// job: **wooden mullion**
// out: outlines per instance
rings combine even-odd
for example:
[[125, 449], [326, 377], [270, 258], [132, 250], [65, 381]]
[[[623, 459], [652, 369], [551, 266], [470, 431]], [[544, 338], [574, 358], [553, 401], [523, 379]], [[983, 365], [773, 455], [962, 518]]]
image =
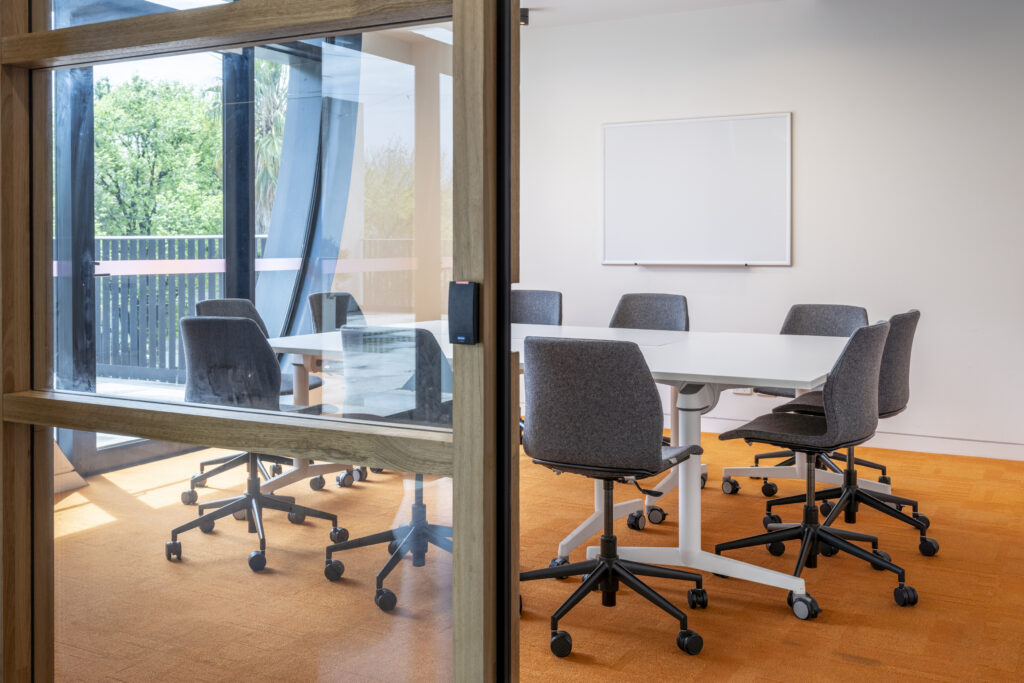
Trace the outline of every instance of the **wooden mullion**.
[[[4, 66], [0, 71], [0, 184], [3, 188], [0, 198], [0, 364], [2, 371], [0, 386], [5, 392], [26, 390], [31, 387], [32, 371], [31, 175], [25, 171], [31, 165], [30, 124], [30, 78], [27, 70]], [[2, 672], [4, 680], [30, 680], [32, 676], [33, 603], [32, 470], [32, 430], [30, 426], [4, 422], [0, 427], [0, 505], [2, 517], [2, 628]], [[27, 27], [27, 5], [3, 2], [2, 31], [10, 30], [11, 25]]]
[[116, 60], [137, 59], [155, 55], [249, 46], [270, 41], [288, 41], [318, 36], [444, 20], [451, 16], [451, 2], [443, 0], [259, 0], [240, 0], [215, 6], [156, 14], [48, 31], [27, 32], [27, 23], [16, 31], [6, 31], [0, 47], [0, 63], [28, 68], [76, 66]]
[[121, 434], [141, 438], [190, 443], [204, 446], [246, 450], [288, 457], [321, 460], [451, 477], [453, 471], [452, 433], [447, 430], [388, 426], [364, 421], [322, 420], [306, 416], [245, 409], [146, 401], [97, 395], [47, 391], [24, 391], [3, 396], [3, 420], [10, 423], [40, 424], [63, 428]]
[[453, 279], [480, 282], [481, 344], [455, 346], [454, 407], [455, 447], [455, 474], [453, 484], [453, 608], [455, 613], [454, 668], [457, 681], [488, 681], [497, 679], [497, 510], [498, 398], [494, 389], [498, 382], [497, 287], [501, 286], [497, 264], [498, 146], [498, 3], [475, 0], [454, 0], [454, 114]]

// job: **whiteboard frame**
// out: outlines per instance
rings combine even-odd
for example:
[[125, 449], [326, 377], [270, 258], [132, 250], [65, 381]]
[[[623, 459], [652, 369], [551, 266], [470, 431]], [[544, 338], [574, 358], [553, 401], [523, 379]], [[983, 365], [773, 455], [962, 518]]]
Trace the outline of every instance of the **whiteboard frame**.
[[[602, 214], [601, 253], [601, 265], [656, 266], [792, 266], [792, 231], [793, 227], [792, 206], [792, 112], [772, 112], [755, 114], [697, 117], [643, 121], [619, 122], [602, 124], [601, 210]], [[786, 207], [787, 219], [785, 261], [654, 261], [608, 260], [606, 252], [607, 238], [606, 207], [606, 165], [607, 141], [606, 132], [608, 128], [654, 125], [692, 121], [721, 121], [760, 118], [785, 118], [787, 125], [786, 166]]]

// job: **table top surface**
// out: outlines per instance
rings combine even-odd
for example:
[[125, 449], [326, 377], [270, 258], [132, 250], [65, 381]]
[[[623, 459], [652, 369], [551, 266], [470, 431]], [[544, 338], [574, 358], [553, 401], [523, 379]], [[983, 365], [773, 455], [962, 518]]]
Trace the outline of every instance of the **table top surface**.
[[[846, 337], [824, 337], [762, 333], [685, 332], [578, 326], [513, 325], [511, 331], [512, 351], [522, 353], [524, 338], [532, 336], [631, 341], [639, 345], [655, 380], [664, 383], [710, 383], [734, 386], [768, 386], [810, 390], [823, 382], [848, 341]], [[343, 358], [340, 331], [274, 338], [268, 340], [275, 352], [333, 359]], [[420, 327], [432, 333], [447, 356], [453, 357], [453, 346], [448, 340], [446, 320], [390, 325], [394, 327]]]

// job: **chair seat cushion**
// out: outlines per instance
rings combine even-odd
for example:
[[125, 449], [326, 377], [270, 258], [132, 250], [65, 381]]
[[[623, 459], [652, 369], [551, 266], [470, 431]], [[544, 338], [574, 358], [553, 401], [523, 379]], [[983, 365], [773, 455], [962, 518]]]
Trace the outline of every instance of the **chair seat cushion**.
[[[294, 377], [292, 373], [288, 372], [283, 372], [281, 378], [281, 387], [280, 394], [283, 396], [288, 396], [294, 394]], [[323, 383], [319, 377], [313, 376], [311, 375], [309, 379], [309, 389], [312, 390], [321, 387]]]
[[760, 416], [736, 429], [725, 432], [719, 435], [720, 440], [742, 439], [775, 445], [795, 450], [806, 448], [816, 451], [836, 450], [840, 444], [826, 444], [823, 438], [827, 431], [827, 423], [823, 416], [808, 415], [796, 413], [770, 413]]
[[613, 480], [632, 479], [641, 479], [656, 475], [667, 470], [688, 459], [691, 455], [703, 453], [702, 447], [695, 445], [677, 447], [667, 446], [662, 446], [662, 459], [658, 468], [654, 471], [626, 468], [603, 468], [578, 464], [537, 459], [532, 461], [556, 471], [572, 473], [599, 479]]
[[824, 396], [823, 391], [813, 391], [804, 394], [784, 404], [774, 408], [772, 412], [779, 413], [784, 413], [788, 412], [824, 416], [825, 412], [824, 407]]
[[794, 389], [771, 387], [754, 387], [753, 391], [759, 394], [789, 398], [794, 398], [796, 395]]

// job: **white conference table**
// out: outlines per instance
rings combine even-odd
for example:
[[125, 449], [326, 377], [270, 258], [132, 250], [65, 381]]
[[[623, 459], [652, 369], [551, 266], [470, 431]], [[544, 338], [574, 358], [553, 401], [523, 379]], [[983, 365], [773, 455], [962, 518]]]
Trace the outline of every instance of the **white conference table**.
[[[633, 341], [639, 346], [656, 382], [669, 385], [677, 408], [671, 419], [673, 445], [701, 445], [701, 416], [715, 407], [723, 390], [756, 386], [768, 386], [810, 390], [822, 384], [847, 342], [847, 338], [747, 333], [685, 332], [621, 329], [602, 327], [527, 325], [512, 324], [512, 352], [522, 352], [524, 338], [534, 336]], [[692, 456], [654, 488], [663, 493], [677, 487], [679, 520], [677, 546], [619, 546], [619, 555], [625, 559], [656, 564], [680, 566], [774, 586], [801, 595], [806, 594], [804, 579], [705, 551], [701, 548], [701, 458]], [[275, 352], [297, 355], [303, 362], [294, 364], [295, 403], [308, 403], [308, 372], [317, 369], [321, 360], [343, 358], [340, 332], [332, 332], [270, 339]], [[558, 554], [599, 531], [601, 496], [595, 496], [595, 513], [563, 541]], [[432, 332], [448, 357], [453, 356], [445, 320], [397, 325], [422, 327]], [[639, 499], [615, 504], [616, 518], [639, 508]], [[587, 558], [597, 557], [598, 547], [587, 547]]]

